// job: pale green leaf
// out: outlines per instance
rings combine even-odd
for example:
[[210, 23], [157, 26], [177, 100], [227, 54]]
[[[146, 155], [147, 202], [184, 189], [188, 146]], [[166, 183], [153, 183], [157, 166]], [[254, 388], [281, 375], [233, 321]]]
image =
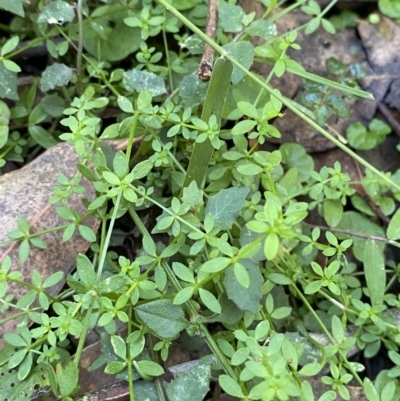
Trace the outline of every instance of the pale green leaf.
[[386, 232], [388, 240], [396, 240], [400, 239], [400, 208], [394, 215], [391, 219]]
[[165, 84], [163, 79], [157, 75], [151, 72], [135, 70], [135, 69], [128, 71], [123, 73], [124, 83], [127, 88], [135, 91], [139, 93], [146, 90], [150, 92], [153, 96], [157, 96], [162, 94], [166, 92]]
[[215, 224], [219, 226], [223, 229], [230, 229], [237, 218], [241, 209], [245, 203], [246, 197], [250, 190], [248, 187], [232, 187], [234, 188], [224, 189], [220, 191], [215, 195], [210, 197], [205, 210], [205, 215], [212, 214], [214, 217]]
[[65, 23], [73, 21], [75, 16], [75, 12], [73, 6], [64, 1], [56, 0], [44, 6], [38, 18], [38, 23], [43, 23], [63, 25]]
[[25, 16], [23, 8], [23, 4], [24, 0], [0, 0], [0, 8], [15, 14], [21, 17], [25, 17]]
[[54, 63], [54, 64], [46, 68], [42, 75], [40, 83], [41, 90], [44, 92], [55, 89], [57, 87], [62, 87], [68, 85], [72, 77], [72, 69], [64, 64]]

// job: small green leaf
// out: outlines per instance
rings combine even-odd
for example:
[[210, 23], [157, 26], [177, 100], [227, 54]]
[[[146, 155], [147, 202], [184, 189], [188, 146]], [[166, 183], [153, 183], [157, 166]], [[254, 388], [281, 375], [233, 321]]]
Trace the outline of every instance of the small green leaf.
[[135, 180], [140, 179], [146, 176], [152, 170], [153, 166], [153, 162], [148, 159], [139, 163], [133, 168], [132, 172]]
[[253, 120], [244, 120], [242, 121], [241, 121], [234, 126], [232, 130], [232, 135], [242, 135], [247, 133], [251, 131], [257, 124], [257, 122]]
[[224, 257], [217, 257], [217, 258], [209, 260], [203, 264], [200, 268], [202, 272], [209, 273], [215, 273], [224, 270], [231, 263], [231, 259]]
[[172, 267], [174, 272], [178, 277], [180, 279], [186, 282], [195, 284], [194, 273], [187, 267], [181, 263], [177, 262], [173, 262]]
[[28, 240], [24, 240], [20, 243], [18, 257], [19, 255], [19, 260], [21, 263], [25, 263], [27, 260], [29, 256], [30, 249], [30, 245]]
[[144, 360], [136, 362], [139, 368], [140, 368], [140, 372], [148, 376], [155, 377], [164, 374], [164, 369], [158, 364], [152, 361]]
[[17, 46], [19, 42], [19, 37], [17, 36], [15, 36], [8, 40], [7, 41], [1, 49], [1, 56], [4, 56], [14, 50]]
[[173, 303], [177, 305], [180, 305], [189, 300], [192, 296], [194, 292], [194, 287], [186, 287], [184, 288], [178, 292], [174, 298]]
[[275, 319], [281, 319], [285, 318], [291, 314], [292, 308], [290, 307], [281, 307], [277, 309], [276, 309], [272, 312], [271, 317]]
[[400, 239], [400, 209], [398, 210], [397, 210], [393, 217], [392, 217], [388, 226], [386, 234], [388, 239], [391, 240], [396, 240]]
[[86, 287], [90, 288], [94, 285], [96, 278], [93, 265], [92, 264], [86, 255], [82, 254], [78, 254], [77, 259], [77, 270], [79, 277], [82, 282]]
[[114, 361], [108, 364], [107, 365], [104, 371], [108, 374], [117, 374], [124, 370], [126, 366], [126, 362]]
[[24, 350], [20, 350], [14, 353], [9, 360], [7, 365], [8, 369], [12, 369], [21, 364], [21, 363], [24, 359], [27, 353], [27, 349], [22, 349]]
[[4, 61], [3, 59], [3, 64], [7, 70], [8, 70], [15, 73], [21, 72], [21, 68], [16, 63], [11, 60], [5, 59]]
[[64, 276], [64, 273], [60, 271], [58, 271], [49, 276], [44, 282], [43, 284], [43, 288], [48, 288], [53, 286], [60, 282]]
[[284, 285], [288, 285], [292, 283], [292, 280], [288, 277], [282, 274], [278, 273], [272, 273], [268, 275], [268, 279], [277, 284]]
[[324, 203], [323, 205], [324, 209], [324, 216], [325, 220], [329, 227], [336, 227], [340, 222], [342, 218], [343, 214], [343, 206], [340, 199], [327, 199]]
[[90, 242], [95, 242], [96, 240], [96, 235], [90, 227], [83, 225], [79, 225], [78, 228], [79, 232], [84, 239]]
[[376, 389], [370, 379], [366, 377], [364, 380], [363, 387], [365, 395], [368, 401], [381, 401], [378, 393]]
[[276, 233], [272, 233], [267, 236], [267, 237], [264, 243], [264, 252], [267, 259], [270, 260], [274, 259], [277, 255], [279, 251], [280, 245], [279, 237]]
[[118, 176], [115, 174], [109, 171], [103, 171], [103, 176], [106, 181], [112, 185], [119, 185], [121, 182]]
[[32, 353], [29, 353], [24, 359], [20, 365], [19, 364], [18, 373], [18, 379], [21, 381], [25, 380], [29, 373], [31, 372], [33, 361]]
[[244, 398], [244, 395], [239, 384], [230, 377], [227, 375], [220, 375], [218, 380], [221, 387], [225, 392], [231, 396], [240, 398]]
[[322, 368], [321, 364], [317, 363], [308, 363], [302, 367], [298, 373], [303, 376], [315, 376], [320, 372]]
[[221, 313], [221, 307], [218, 301], [214, 295], [210, 292], [202, 288], [199, 288], [199, 292], [200, 298], [206, 307], [212, 311], [213, 312], [219, 314]]
[[21, 336], [15, 333], [5, 333], [4, 336], [4, 338], [9, 344], [14, 346], [15, 347], [26, 347], [27, 344], [26, 343]]
[[119, 108], [123, 111], [127, 113], [133, 113], [134, 110], [133, 107], [132, 103], [129, 99], [124, 96], [120, 96], [122, 95], [118, 96], [118, 100], [117, 100]]
[[126, 344], [125, 342], [120, 336], [116, 335], [112, 335], [110, 339], [111, 340], [111, 344], [116, 355], [120, 357], [123, 360], [127, 359], [126, 358]]
[[241, 285], [246, 288], [248, 288], [250, 284], [250, 278], [248, 272], [244, 266], [240, 263], [236, 263], [234, 266], [234, 271], [235, 277], [240, 285]]
[[345, 334], [342, 323], [339, 317], [335, 315], [332, 318], [332, 324], [331, 322], [332, 329], [332, 333], [334, 337], [339, 344], [344, 341], [345, 337]]

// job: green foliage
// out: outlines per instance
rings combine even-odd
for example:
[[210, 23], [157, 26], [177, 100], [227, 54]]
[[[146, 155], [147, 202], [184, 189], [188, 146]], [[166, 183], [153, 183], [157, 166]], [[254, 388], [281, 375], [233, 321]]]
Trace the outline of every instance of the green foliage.
[[[228, 395], [249, 400], [315, 399], [309, 379], [315, 377], [329, 387], [319, 400], [349, 399], [348, 383], [355, 380], [370, 400], [394, 399], [399, 392], [399, 329], [391, 308], [399, 308], [400, 300], [393, 289], [399, 280], [400, 266], [387, 249], [393, 245], [399, 248], [399, 173], [382, 173], [358, 157], [366, 169], [360, 181], [372, 204], [356, 193], [356, 185], [338, 162], [316, 170], [312, 158], [299, 143], [283, 143], [270, 152], [263, 144], [282, 135], [273, 123], [289, 108], [329, 138], [324, 128], [332, 115], [342, 119], [350, 115], [347, 98], [357, 94], [366, 97], [356, 82], [366, 74], [358, 62], [346, 65], [331, 57], [325, 66], [332, 81], [313, 76], [286, 54], [289, 48], [302, 51], [296, 41], [299, 28], [311, 35], [320, 26], [331, 33], [352, 23], [349, 15], [329, 21], [317, 1], [297, 2], [310, 21], [279, 37], [271, 12], [277, 1], [269, 1], [270, 9], [261, 20], [231, 2], [219, 2], [218, 44], [209, 40], [218, 54], [210, 83], [201, 82], [195, 74], [205, 37], [202, 31], [206, 17], [205, 5], [197, 1], [112, 1], [98, 7], [86, 1], [81, 10], [59, 0], [40, 2], [37, 16], [24, 18], [23, 1], [0, 0], [0, 7], [17, 15], [10, 25], [12, 34], [3, 43], [0, 60], [0, 97], [9, 101], [0, 103], [0, 156], [5, 161], [26, 162], [28, 148], [49, 148], [61, 140], [73, 145], [80, 159], [73, 178], [60, 175], [49, 202], [66, 223], [48, 230], [63, 230], [63, 241], [70, 241], [76, 231], [92, 245], [90, 255], [78, 255], [75, 273], [67, 278], [68, 292], [54, 297], [47, 290], [62, 281], [62, 271], [43, 279], [35, 269], [25, 283], [9, 256], [2, 259], [0, 273], [0, 309], [13, 311], [24, 321], [15, 332], [3, 335], [7, 344], [0, 352], [0, 390], [8, 400], [16, 399], [17, 390], [31, 396], [36, 386], [49, 386], [57, 397], [68, 401], [78, 388], [79, 362], [88, 330], [101, 333], [102, 355], [92, 366], [134, 383], [134, 394], [156, 394], [155, 387], [147, 382], [165, 374], [157, 360], [167, 361], [171, 344], [188, 336], [204, 340], [214, 355], [164, 387], [170, 399], [203, 400], [213, 378]], [[22, 38], [30, 48], [42, 42], [56, 63], [44, 68], [40, 81], [17, 91], [18, 65], [11, 59], [22, 51], [18, 46]], [[32, 248], [44, 249], [43, 232], [34, 232], [30, 221], [18, 216], [16, 230], [8, 233], [8, 243], [18, 247], [20, 263], [27, 263]], [[367, 128], [356, 123], [348, 127], [347, 140], [354, 149], [371, 149], [383, 142], [390, 131], [384, 123], [373, 119]], [[369, 359], [385, 348], [394, 367], [381, 372], [374, 382], [359, 377], [364, 364], [349, 361], [347, 354], [355, 345]], [[303, 92], [290, 102], [271, 86], [271, 76], [281, 77], [289, 71], [305, 79]], [[82, 217], [68, 205], [71, 194], [83, 195], [82, 177], [94, 184], [96, 199], [83, 200], [88, 212]], [[136, 228], [132, 261], [121, 252], [120, 227]], [[273, 66], [265, 81], [250, 71], [255, 58]], [[101, 219], [104, 225], [97, 236], [84, 222], [89, 215]], [[127, 149], [116, 151], [102, 140], [127, 138]], [[10, 283], [26, 287], [26, 294], [15, 301], [9, 293]], [[326, 347], [309, 338], [324, 332]], [[217, 323], [223, 330], [211, 333], [208, 323]], [[76, 354], [68, 342], [71, 337], [78, 339]], [[251, 45], [249, 37], [262, 37], [262, 44]], [[389, 220], [386, 228], [376, 216], [380, 213]], [[116, 327], [126, 325], [129, 334], [122, 336]], [[38, 97], [37, 84], [45, 95]], [[23, 20], [24, 33], [17, 29]], [[10, 382], [18, 382], [14, 392]]]
[[387, 135], [390, 134], [391, 130], [390, 126], [378, 119], [374, 119], [368, 124], [368, 129], [363, 125], [359, 122], [352, 123], [346, 130], [347, 139], [352, 147], [356, 149], [365, 150], [373, 149], [373, 148], [382, 143], [383, 143]]
[[378, 3], [379, 8], [382, 13], [387, 16], [391, 18], [398, 19], [400, 18], [400, 2], [397, 0], [379, 0]]

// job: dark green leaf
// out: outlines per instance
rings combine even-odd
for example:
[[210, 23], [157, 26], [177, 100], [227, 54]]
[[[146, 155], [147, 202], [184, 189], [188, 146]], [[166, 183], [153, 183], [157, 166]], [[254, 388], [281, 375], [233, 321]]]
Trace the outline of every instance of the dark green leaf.
[[188, 325], [181, 307], [173, 304], [171, 300], [164, 299], [162, 300], [153, 301], [136, 307], [135, 311], [139, 319], [148, 326], [151, 331], [157, 336], [163, 339], [173, 339], [177, 337], [181, 331], [185, 329]]
[[[247, 41], [240, 41], [235, 43], [231, 42], [223, 46], [225, 51], [244, 67], [245, 69], [249, 69], [253, 62], [254, 53], [254, 49], [251, 43]], [[234, 66], [231, 79], [233, 85], [237, 84], [246, 74], [241, 70], [238, 67]]]
[[125, 84], [128, 88], [134, 90], [139, 93], [146, 90], [150, 92], [153, 96], [157, 96], [162, 94], [166, 92], [165, 84], [163, 79], [157, 75], [153, 73], [145, 71], [141, 71], [134, 69], [133, 70], [124, 72], [123, 76]]
[[242, 28], [242, 18], [244, 17], [244, 13], [241, 7], [231, 4], [220, 2], [218, 4], [218, 14], [220, 26], [227, 32], [239, 32]]
[[48, 131], [41, 127], [36, 125], [34, 126], [30, 126], [29, 129], [29, 133], [34, 140], [45, 149], [49, 149], [50, 147], [54, 146], [58, 143]]
[[248, 259], [242, 259], [240, 262], [246, 269], [249, 275], [250, 280], [250, 284], [248, 288], [243, 287], [236, 279], [233, 266], [228, 268], [225, 273], [224, 283], [227, 293], [228, 298], [234, 302], [238, 308], [244, 311], [247, 311], [252, 314], [256, 314], [258, 311], [259, 305], [262, 295], [262, 287], [264, 280], [259, 270], [258, 264], [252, 260]]
[[215, 224], [224, 229], [230, 229], [237, 218], [241, 209], [245, 203], [246, 197], [250, 190], [248, 187], [235, 187], [227, 189], [223, 189], [215, 195], [209, 198], [209, 200], [205, 209], [205, 215], [212, 214], [214, 217]]
[[196, 75], [192, 74], [184, 77], [181, 81], [179, 85], [179, 94], [181, 98], [183, 106], [192, 107], [199, 104], [203, 102], [206, 96], [207, 91], [208, 83], [202, 82]]
[[78, 380], [79, 374], [77, 366], [75, 362], [71, 361], [72, 362], [69, 362], [62, 374], [62, 375], [61, 379], [59, 383], [60, 389], [60, 393], [62, 396], [66, 396], [71, 394], [76, 388], [78, 384]]
[[12, 100], [18, 100], [19, 98], [17, 89], [18, 85], [17, 74], [6, 69], [3, 63], [0, 63], [0, 98], [4, 98]]
[[[123, 20], [126, 16], [126, 13], [120, 12], [115, 12], [96, 18], [85, 19], [83, 24], [84, 40], [84, 48], [91, 54], [98, 59], [104, 61], [118, 61], [123, 59], [137, 50], [141, 42], [140, 29], [127, 26]], [[96, 31], [97, 26], [101, 32]]]
[[65, 23], [73, 21], [75, 14], [74, 8], [66, 2], [60, 0], [56, 0], [44, 6], [38, 18], [38, 23], [43, 23], [63, 25]]
[[42, 75], [40, 83], [41, 89], [44, 92], [55, 89], [57, 87], [62, 87], [68, 85], [72, 77], [72, 69], [64, 64], [54, 63], [54, 64], [46, 68]]
[[209, 390], [209, 385], [211, 377], [211, 373], [210, 364], [202, 363], [201, 365], [192, 367], [190, 370], [183, 374], [178, 376], [176, 379], [169, 383], [165, 383], [166, 392], [169, 400], [190, 401], [202, 401]]

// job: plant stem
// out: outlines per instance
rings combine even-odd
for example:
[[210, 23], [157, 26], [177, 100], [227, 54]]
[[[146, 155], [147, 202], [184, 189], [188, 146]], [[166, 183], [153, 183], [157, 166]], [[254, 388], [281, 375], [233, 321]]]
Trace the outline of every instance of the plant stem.
[[82, 0], [78, 0], [77, 5], [78, 28], [79, 34], [78, 42], [77, 63], [77, 74], [78, 80], [77, 85], [79, 97], [82, 93], [82, 65], [83, 43], [83, 30], [82, 7]]

